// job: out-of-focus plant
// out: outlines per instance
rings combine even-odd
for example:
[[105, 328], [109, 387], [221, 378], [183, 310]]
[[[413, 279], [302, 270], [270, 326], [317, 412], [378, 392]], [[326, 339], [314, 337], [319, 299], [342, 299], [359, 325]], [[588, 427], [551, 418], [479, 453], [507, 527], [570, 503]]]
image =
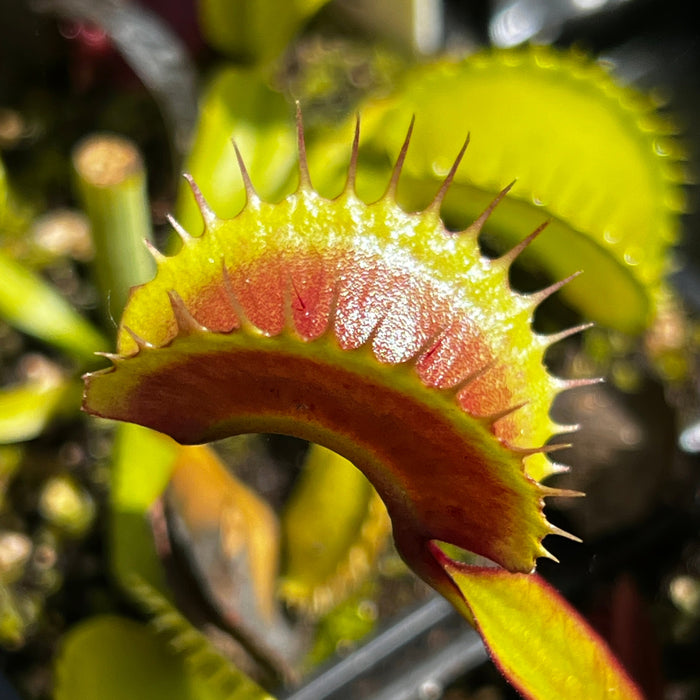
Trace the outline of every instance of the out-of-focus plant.
[[[416, 61], [387, 47], [312, 48], [300, 70], [290, 69], [294, 37], [325, 2], [202, 2], [198, 5], [202, 32], [209, 45], [227, 57], [208, 78], [186, 167], [190, 175], [175, 204], [177, 236], [165, 246], [169, 258], [153, 246], [143, 164], [132, 143], [107, 134], [87, 139], [73, 152], [75, 191], [92, 229], [92, 273], [102, 313], [95, 324], [76, 311], [11, 244], [38, 214], [17, 204], [0, 169], [0, 223], [14, 234], [0, 245], [0, 318], [62, 358], [57, 365], [40, 356], [25, 364], [0, 393], [0, 496], [35, 461], [34, 440], [62, 421], [77, 419], [77, 373], [95, 368], [95, 352], [108, 350], [112, 322], [121, 317], [112, 369], [88, 375], [86, 408], [96, 414], [139, 423], [191, 444], [242, 433], [281, 432], [312, 442], [281, 518], [230, 470], [269, 466], [270, 450], [253, 435], [212, 447], [183, 445], [145, 427], [88, 420], [85, 430], [111, 446], [107, 539], [111, 574], [151, 625], [113, 614], [95, 615], [71, 629], [56, 660], [56, 697], [264, 698], [326, 657], [338, 643], [369, 631], [372, 620], [357, 614], [357, 598], [378, 586], [371, 571], [387, 542], [390, 516], [398, 552], [416, 573], [446, 596], [480, 632], [504, 675], [528, 698], [641, 697], [601, 640], [553, 589], [532, 572], [547, 534], [564, 534], [543, 517], [543, 497], [567, 493], [538, 483], [561, 469], [547, 458], [550, 437], [565, 429], [548, 415], [556, 393], [587, 381], [555, 379], [543, 367], [545, 351], [571, 331], [541, 335], [530, 328], [535, 307], [559, 289], [572, 314], [599, 322], [605, 348], [654, 329], [673, 297], [664, 283], [687, 178], [674, 128], [651, 99], [623, 86], [588, 55], [537, 48]], [[32, 539], [20, 532], [4, 532], [0, 544], [17, 555], [0, 570], [0, 641], [16, 648], [37, 629], [45, 597], [61, 585], [56, 566], [41, 566], [87, 534], [95, 517], [95, 502], [71, 474], [47, 477], [37, 504], [43, 525]], [[552, 287], [526, 295], [510, 289], [509, 273], [515, 269], [551, 278]], [[290, 119], [293, 97], [320, 106], [305, 132]], [[357, 110], [364, 126], [349, 150]], [[478, 243], [485, 243], [501, 257], [486, 258]], [[412, 116], [410, 145], [400, 139]], [[460, 145], [471, 134], [464, 166]]]

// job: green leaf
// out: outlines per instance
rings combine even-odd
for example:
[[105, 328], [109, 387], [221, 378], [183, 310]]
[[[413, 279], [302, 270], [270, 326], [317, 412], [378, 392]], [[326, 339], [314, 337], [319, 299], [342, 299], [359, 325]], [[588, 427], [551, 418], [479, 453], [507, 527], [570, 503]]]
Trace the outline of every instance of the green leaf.
[[190, 677], [196, 681], [198, 688], [202, 688], [202, 698], [217, 700], [275, 700], [271, 696], [220, 652], [203, 633], [198, 630], [164, 597], [137, 576], [132, 576], [128, 582], [129, 592], [151, 618], [150, 628], [156, 631], [161, 639], [167, 642], [169, 650], [184, 660]]
[[509, 681], [527, 698], [538, 700], [561, 700], [565, 698], [602, 698], [623, 700], [642, 700], [642, 695], [621, 667], [605, 643], [561, 596], [540, 577], [534, 574], [513, 574], [502, 569], [465, 566], [451, 560], [433, 544], [432, 552], [455, 583], [462, 600], [449, 596], [460, 610], [467, 608], [467, 617], [473, 619], [496, 664]]
[[30, 440], [41, 434], [53, 418], [62, 413], [77, 412], [80, 404], [80, 385], [63, 378], [58, 379], [49, 383], [42, 381], [30, 381], [18, 386], [0, 389], [0, 443], [5, 444]]
[[0, 251], [0, 317], [14, 327], [64, 351], [85, 364], [95, 365], [95, 352], [103, 351], [109, 347], [109, 342], [61, 296], [58, 292], [39, 276], [10, 258]]
[[55, 700], [152, 700], [161, 698], [171, 700], [224, 700], [225, 696], [203, 677], [189, 670], [184, 659], [172, 653], [165, 641], [160, 638], [146, 625], [113, 615], [104, 615], [88, 619], [72, 629], [65, 638], [55, 662]]
[[314, 615], [323, 614], [347, 598], [368, 576], [377, 554], [386, 543], [390, 530], [390, 523], [384, 506], [365, 476], [351, 463], [339, 455], [318, 445], [312, 445], [304, 463], [302, 473], [286, 506], [282, 521], [285, 559], [280, 592], [288, 603]]
[[168, 591], [162, 567], [153, 542], [153, 535], [148, 519], [148, 511], [165, 489], [174, 467], [179, 446], [173, 441], [163, 435], [139, 426], [125, 424], [118, 427], [114, 446], [112, 474], [109, 531], [111, 566], [118, 581], [123, 585], [136, 574], [162, 593]]

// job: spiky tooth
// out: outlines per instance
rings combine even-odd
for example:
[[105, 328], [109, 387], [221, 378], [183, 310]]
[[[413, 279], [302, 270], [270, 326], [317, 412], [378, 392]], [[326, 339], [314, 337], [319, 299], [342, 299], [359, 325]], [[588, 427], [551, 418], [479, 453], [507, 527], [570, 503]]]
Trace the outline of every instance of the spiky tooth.
[[558, 391], [564, 391], [577, 388], [594, 386], [605, 382], [604, 377], [593, 377], [591, 378], [585, 378], [569, 379], [555, 378], [555, 383]]
[[501, 190], [481, 214], [477, 218], [474, 222], [461, 232], [461, 235], [471, 236], [475, 238], [479, 236], [484, 225], [496, 207], [505, 197], [515, 184], [516, 180], [514, 180]]
[[243, 183], [246, 196], [246, 204], [254, 204], [260, 201], [251, 179], [243, 158], [241, 153], [235, 140], [232, 140], [232, 143]]
[[147, 349], [151, 349], [155, 347], [152, 343], [148, 342], [129, 327], [124, 325], [124, 331], [128, 333], [140, 350], [145, 348]]
[[187, 245], [194, 239], [190, 234], [170, 213], [165, 216], [174, 230], [178, 235], [184, 244]]
[[171, 290], [167, 292], [174, 315], [179, 336], [190, 335], [209, 331], [208, 329], [200, 324], [194, 317], [187, 308], [183, 300], [175, 290]]
[[460, 164], [463, 158], [470, 141], [470, 135], [468, 134], [449, 171], [443, 182], [430, 205], [426, 208], [426, 212], [431, 211], [439, 215], [441, 206], [453, 181]]
[[554, 283], [547, 287], [538, 291], [528, 294], [527, 298], [531, 301], [533, 309], [538, 306], [548, 298], [563, 288], [567, 284], [580, 275], [583, 271], [576, 271], [567, 277]]
[[147, 239], [144, 239], [144, 243], [148, 251], [151, 255], [156, 263], [156, 265], [160, 265], [167, 259], [166, 256], [161, 253], [152, 242]]
[[302, 113], [299, 100], [296, 103], [296, 119], [297, 137], [298, 159], [299, 181], [299, 191], [304, 190], [312, 190], [313, 188], [309, 172], [305, 141]]
[[188, 183], [193, 194], [196, 203], [199, 209], [205, 224], [205, 228], [210, 228], [217, 220], [216, 214], [213, 212], [193, 178], [188, 172], [182, 175]]
[[294, 318], [293, 307], [294, 299], [298, 302], [301, 308], [305, 309], [305, 304], [299, 292], [291, 275], [287, 279], [287, 283], [284, 290], [283, 305], [285, 324], [285, 329], [300, 337]]
[[555, 443], [536, 447], [528, 448], [507, 444], [508, 448], [519, 455], [525, 457], [537, 454], [548, 454], [570, 448], [573, 446], [567, 443]]
[[173, 627], [177, 627], [181, 622], [180, 615], [174, 611], [156, 615], [149, 623], [157, 632], [168, 632]]
[[589, 329], [595, 325], [594, 323], [584, 323], [565, 329], [557, 333], [546, 335], [538, 336], [542, 341], [545, 348], [553, 345], [567, 338]]
[[99, 351], [94, 353], [97, 356], [103, 357], [111, 362], [116, 365], [118, 363], [126, 359], [125, 357], [119, 354]]
[[391, 177], [383, 198], [388, 200], [395, 201], [398, 184], [405, 160], [411, 139], [415, 121], [415, 115], [413, 115], [409, 124], [405, 138], [398, 155], [392, 172]]
[[509, 268], [512, 264], [531, 243], [546, 229], [550, 222], [548, 219], [541, 224], [530, 234], [507, 252], [495, 260], [494, 263], [498, 264], [505, 268]]
[[377, 315], [375, 322], [373, 326], [367, 335], [365, 340], [359, 347], [365, 346], [370, 347], [374, 349], [375, 342], [377, 337], [379, 333], [384, 319], [387, 314]]
[[574, 490], [551, 487], [541, 484], [538, 485], [541, 495], [544, 497], [559, 497], [574, 498], [585, 497], [585, 493]]
[[559, 559], [550, 552], [543, 546], [540, 546], [539, 550], [539, 557], [549, 559], [558, 564], [560, 563]]
[[356, 183], [357, 167], [359, 155], [360, 121], [359, 112], [356, 116], [355, 128], [351, 150], [351, 153], [347, 176], [343, 194], [348, 195], [356, 195]]
[[578, 543], [582, 543], [582, 539], [556, 526], [549, 523], [549, 528], [550, 534], [560, 536]]
[[427, 360], [437, 348], [441, 338], [449, 331], [449, 326], [443, 326], [437, 331], [428, 336], [419, 346], [414, 355], [415, 362]]
[[198, 635], [193, 629], [188, 629], [180, 632], [173, 637], [170, 641], [170, 645], [177, 651], [183, 652], [190, 648], [199, 641]]

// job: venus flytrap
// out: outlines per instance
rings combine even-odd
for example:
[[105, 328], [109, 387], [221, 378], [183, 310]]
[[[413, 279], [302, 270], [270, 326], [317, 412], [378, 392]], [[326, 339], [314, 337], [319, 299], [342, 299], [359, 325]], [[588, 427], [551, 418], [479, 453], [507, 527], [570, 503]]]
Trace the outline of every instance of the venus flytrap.
[[[313, 188], [306, 161], [303, 129], [298, 121], [299, 185], [295, 193], [276, 205], [260, 200], [236, 149], [248, 201], [235, 218], [220, 220], [190, 180], [205, 225], [203, 234], [195, 238], [176, 224], [184, 245], [172, 258], [156, 253], [156, 278], [133, 291], [120, 325], [117, 353], [109, 356], [113, 367], [86, 376], [85, 409], [96, 415], [134, 422], [169, 434], [182, 443], [204, 442], [239, 433], [276, 432], [297, 436], [333, 449], [353, 462], [369, 478], [387, 506], [398, 551], [415, 572], [442, 593], [480, 629], [498, 665], [527, 698], [568, 697], [574, 684], [603, 696], [637, 699], [640, 695], [599, 639], [533, 571], [537, 557], [549, 556], [541, 541], [548, 534], [566, 535], [543, 517], [543, 500], [548, 495], [573, 495], [538, 483], [557, 468], [546, 458], [548, 438], [564, 429], [549, 418], [550, 403], [559, 391], [582, 384], [551, 377], [541, 362], [547, 348], [572, 331], [541, 337], [529, 327], [534, 309], [562, 284], [526, 296], [510, 289], [507, 270], [540, 229], [499, 259], [486, 259], [476, 240], [492, 208], [461, 233], [447, 232], [438, 213], [464, 153], [463, 148], [431, 204], [423, 211], [408, 215], [395, 203], [396, 192], [410, 140], [410, 129], [383, 197], [368, 206], [355, 195], [359, 139], [358, 121], [345, 188], [336, 200], [323, 199]], [[485, 571], [457, 565], [439, 548], [441, 541], [491, 559], [499, 568]], [[543, 679], [544, 668], [527, 669], [532, 659], [518, 650], [528, 644], [562, 672]], [[495, 605], [482, 605], [479, 593], [483, 580], [494, 580]], [[573, 628], [588, 654], [559, 643]], [[506, 635], [511, 611], [517, 620], [533, 617]], [[527, 599], [537, 602], [533, 610], [517, 610]]]

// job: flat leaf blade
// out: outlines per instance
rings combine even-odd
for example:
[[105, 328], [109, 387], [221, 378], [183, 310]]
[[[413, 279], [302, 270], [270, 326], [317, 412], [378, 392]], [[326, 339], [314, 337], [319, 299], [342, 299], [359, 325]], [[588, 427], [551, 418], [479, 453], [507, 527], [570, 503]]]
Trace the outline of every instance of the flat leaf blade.
[[641, 700], [642, 695], [615, 659], [605, 643], [561, 596], [539, 576], [532, 574], [513, 574], [502, 569], [465, 566], [451, 560], [433, 546], [433, 552], [459, 589], [495, 662], [503, 673], [525, 697], [540, 700], [570, 698], [613, 698], [629, 700]]
[[20, 442], [37, 438], [57, 414], [65, 413], [79, 405], [79, 392], [76, 385], [63, 378], [59, 378], [54, 382], [47, 384], [37, 381], [30, 381], [18, 386], [0, 389], [0, 444]]
[[285, 557], [280, 593], [290, 605], [313, 615], [323, 614], [346, 600], [365, 581], [378, 554], [385, 545], [390, 531], [390, 523], [385, 507], [364, 475], [351, 463], [339, 455], [318, 445], [312, 445], [306, 457], [302, 473], [286, 506], [282, 521]]
[[64, 640], [63, 647], [56, 661], [56, 679], [55, 696], [57, 700], [67, 700], [80, 697], [86, 700], [125, 700], [129, 698], [136, 700], [158, 697], [167, 697], [173, 700], [216, 700], [216, 693], [210, 691], [205, 683], [190, 677], [182, 660], [169, 651], [166, 644], [143, 624], [112, 615], [103, 615], [88, 619], [73, 629]]
[[73, 308], [70, 303], [37, 274], [0, 252], [0, 318], [20, 330], [62, 350], [86, 364], [95, 364], [94, 352], [105, 350], [110, 345], [99, 331]]

